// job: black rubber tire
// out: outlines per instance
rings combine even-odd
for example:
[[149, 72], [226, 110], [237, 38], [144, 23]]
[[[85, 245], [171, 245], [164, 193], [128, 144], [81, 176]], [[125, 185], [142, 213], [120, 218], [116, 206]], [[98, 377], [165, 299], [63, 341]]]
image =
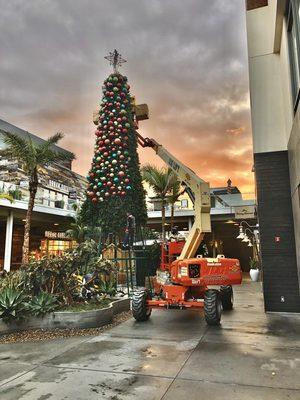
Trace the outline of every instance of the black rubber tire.
[[205, 319], [208, 325], [215, 326], [219, 325], [220, 323], [222, 311], [222, 305], [221, 296], [219, 291], [215, 289], [210, 289], [205, 292], [204, 297], [204, 307]]
[[220, 289], [221, 298], [223, 310], [232, 310], [233, 308], [233, 299], [234, 301], [233, 292], [232, 286], [221, 286]]
[[139, 322], [147, 321], [151, 315], [152, 309], [147, 307], [146, 301], [151, 298], [150, 292], [146, 289], [145, 289], [134, 292], [132, 299], [132, 313], [134, 318]]

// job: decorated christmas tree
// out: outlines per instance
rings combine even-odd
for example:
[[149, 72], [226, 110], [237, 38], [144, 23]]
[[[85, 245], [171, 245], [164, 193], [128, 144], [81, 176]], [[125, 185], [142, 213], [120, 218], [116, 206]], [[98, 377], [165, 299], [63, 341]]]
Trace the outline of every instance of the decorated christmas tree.
[[103, 96], [100, 106], [98, 127], [95, 132], [96, 138], [95, 148], [91, 168], [87, 177], [88, 181], [87, 199], [82, 208], [82, 214], [87, 224], [93, 226], [97, 225], [102, 228], [104, 239], [110, 232], [121, 237], [126, 225], [127, 213], [133, 214], [137, 226], [145, 225], [147, 217], [145, 194], [142, 183], [135, 131], [133, 110], [127, 77], [122, 75], [118, 72], [117, 67], [125, 62], [116, 50], [107, 57], [114, 68], [114, 72], [104, 81], [102, 88]]

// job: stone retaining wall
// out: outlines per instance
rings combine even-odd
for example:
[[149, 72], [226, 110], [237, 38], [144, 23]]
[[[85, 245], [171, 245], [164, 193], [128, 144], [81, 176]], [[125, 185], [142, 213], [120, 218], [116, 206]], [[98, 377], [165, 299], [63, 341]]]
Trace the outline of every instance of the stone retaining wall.
[[130, 309], [130, 299], [120, 299], [111, 302], [109, 306], [105, 308], [97, 310], [73, 312], [65, 311], [60, 311], [54, 312], [43, 317], [30, 317], [23, 321], [10, 323], [8, 324], [1, 320], [0, 321], [0, 335], [22, 330], [35, 329], [76, 328], [94, 328], [102, 326], [112, 322], [113, 316], [119, 313]]

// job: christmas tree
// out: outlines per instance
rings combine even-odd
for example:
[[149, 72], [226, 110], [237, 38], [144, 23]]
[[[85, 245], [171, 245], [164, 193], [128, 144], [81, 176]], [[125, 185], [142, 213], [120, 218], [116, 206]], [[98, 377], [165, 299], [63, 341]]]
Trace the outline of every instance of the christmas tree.
[[116, 50], [107, 57], [113, 66], [115, 71], [104, 81], [102, 88], [103, 95], [99, 113], [99, 123], [95, 132], [96, 138], [95, 151], [88, 177], [87, 199], [82, 208], [82, 214], [87, 224], [94, 226], [97, 225], [101, 227], [105, 237], [109, 232], [121, 236], [126, 224], [127, 213], [134, 215], [137, 226], [145, 225], [147, 217], [145, 198], [145, 192], [143, 188], [138, 154], [130, 92], [130, 87], [127, 81], [127, 77], [122, 75], [118, 72], [117, 67], [124, 61]]

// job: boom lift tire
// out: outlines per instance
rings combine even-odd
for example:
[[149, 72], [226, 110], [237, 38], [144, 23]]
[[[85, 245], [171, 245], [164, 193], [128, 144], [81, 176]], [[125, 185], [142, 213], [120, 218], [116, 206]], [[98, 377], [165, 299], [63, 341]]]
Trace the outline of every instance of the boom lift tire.
[[204, 308], [205, 318], [208, 325], [215, 326], [219, 325], [220, 323], [222, 311], [222, 303], [221, 296], [219, 291], [215, 289], [208, 289], [204, 294]]
[[139, 322], [147, 321], [148, 320], [150, 316], [152, 311], [151, 308], [147, 307], [146, 301], [151, 298], [150, 292], [146, 289], [141, 289], [143, 290], [135, 291], [132, 298], [132, 309], [133, 317]]
[[221, 298], [223, 310], [232, 310], [233, 308], [233, 291], [232, 286], [221, 286], [220, 289]]

